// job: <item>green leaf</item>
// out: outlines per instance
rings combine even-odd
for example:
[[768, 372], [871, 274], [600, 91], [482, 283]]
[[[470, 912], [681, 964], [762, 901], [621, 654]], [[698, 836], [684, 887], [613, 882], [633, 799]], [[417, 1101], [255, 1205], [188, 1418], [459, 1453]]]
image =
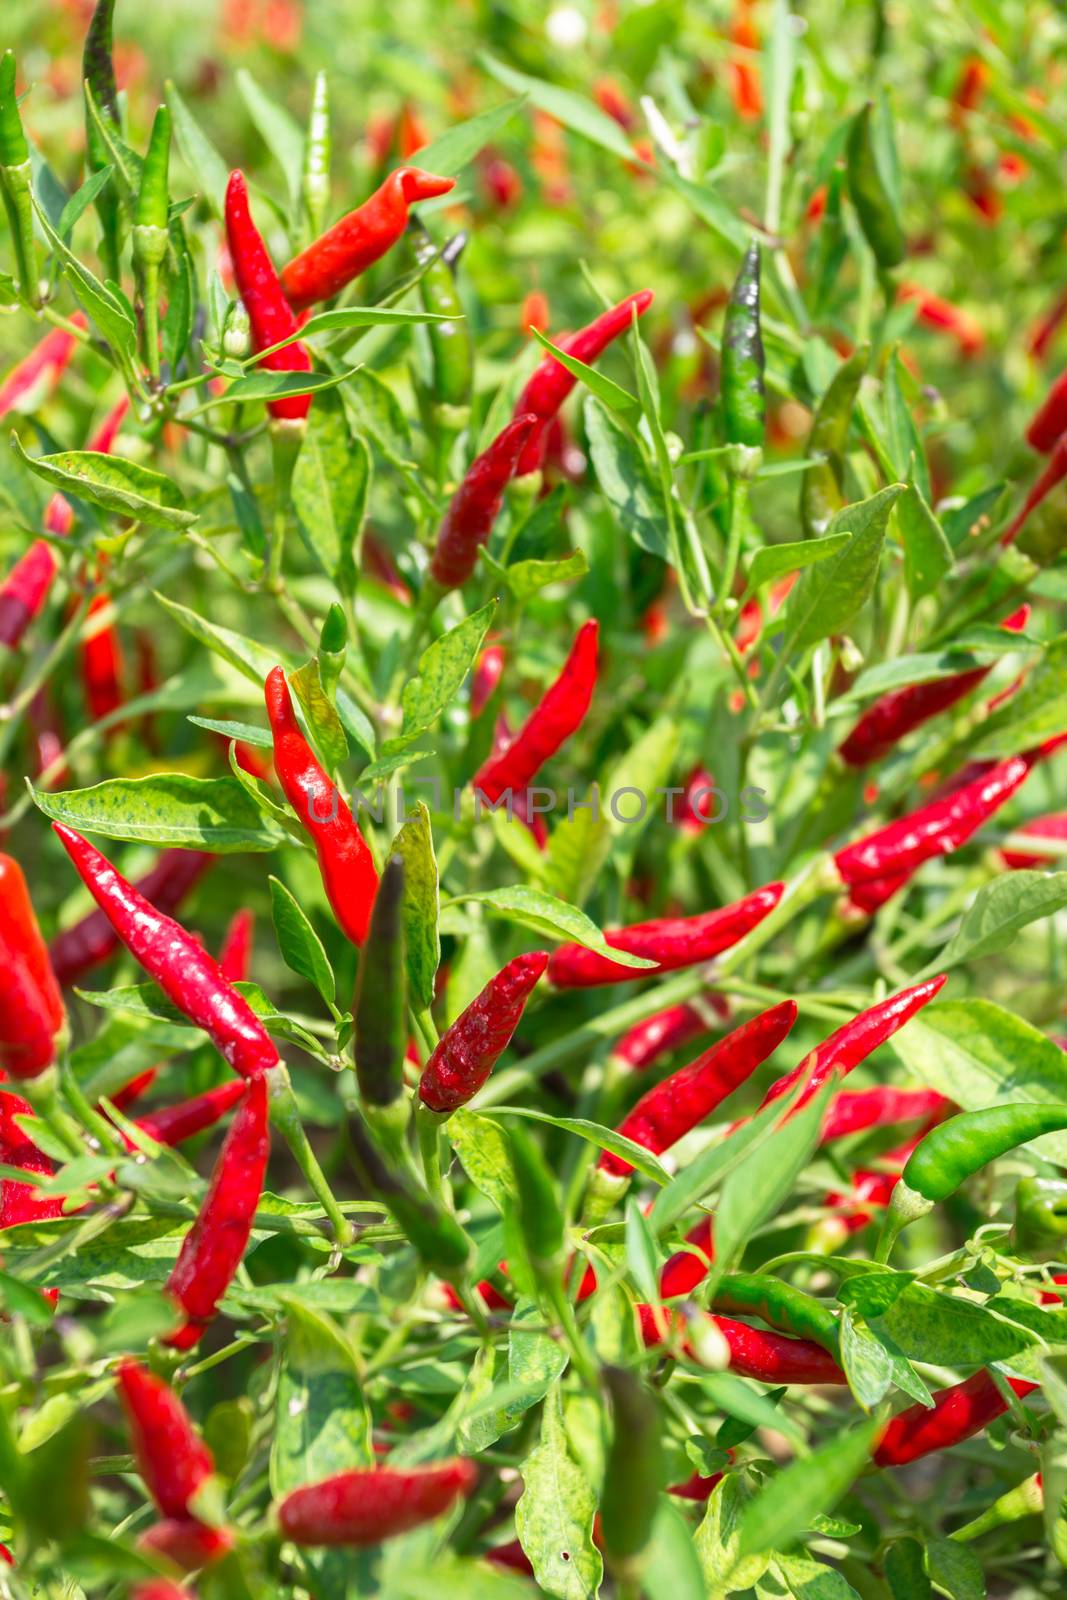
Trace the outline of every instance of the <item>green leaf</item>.
[[221, 395], [215, 395], [187, 414], [194, 420], [223, 404], [268, 403], [281, 399], [308, 394], [319, 395], [335, 388], [352, 378], [358, 369], [353, 368], [337, 373], [257, 370], [234, 380]]
[[777, 1472], [745, 1511], [739, 1531], [739, 1551], [742, 1557], [786, 1546], [809, 1525], [817, 1513], [829, 1513], [866, 1464], [875, 1441], [884, 1424], [880, 1419], [873, 1419], [856, 1428], [838, 1432], [826, 1445]]
[[323, 946], [308, 918], [288, 889], [273, 874], [269, 879], [273, 921], [280, 951], [286, 963], [293, 972], [311, 982], [328, 1005], [332, 1005], [336, 995], [335, 979]]
[[356, 1355], [346, 1336], [326, 1314], [303, 1303], [299, 1287], [282, 1299], [288, 1323], [278, 1384], [270, 1462], [270, 1484], [275, 1496], [342, 1471], [374, 1465], [375, 1459], [371, 1441], [371, 1417], [363, 1396]]
[[911, 482], [897, 503], [895, 509], [896, 520], [904, 546], [905, 558], [905, 581], [909, 595], [914, 602], [935, 591], [946, 574], [952, 569], [955, 559], [952, 548], [937, 518], [917, 485]]
[[818, 1142], [823, 1113], [834, 1084], [831, 1080], [799, 1110], [792, 1115], [732, 1170], [723, 1185], [715, 1215], [715, 1271], [726, 1270], [739, 1258], [745, 1244], [758, 1227], [777, 1212], [794, 1187]]
[[900, 484], [887, 487], [868, 499], [836, 512], [827, 529], [828, 534], [850, 533], [852, 538], [839, 554], [803, 573], [789, 599], [787, 637], [790, 648], [802, 648], [847, 629], [865, 604], [875, 584], [890, 511], [905, 488]]
[[257, 685], [261, 693], [264, 682], [275, 665], [288, 663], [288, 657], [277, 649], [264, 646], [257, 641], [207, 620], [188, 608], [156, 591], [153, 596], [198, 642], [204, 645]]
[[951, 1539], [932, 1537], [926, 1543], [924, 1559], [925, 1568], [937, 1591], [953, 1600], [985, 1600], [986, 1588], [983, 1567], [975, 1551], [967, 1546]]
[[610, 410], [624, 414], [637, 410], [639, 403], [636, 397], [610, 379], [601, 374], [593, 367], [570, 355], [554, 344], [537, 328], [531, 327], [530, 331], [539, 344], [576, 378], [583, 383], [600, 402]]
[[757, 1501], [750, 1476], [745, 1471], [727, 1473], [709, 1497], [706, 1510], [695, 1536], [695, 1547], [709, 1596], [717, 1597], [752, 1588], [767, 1570], [770, 1558], [763, 1554], [749, 1554], [741, 1550], [741, 1532]]
[[309, 728], [330, 772], [334, 772], [348, 757], [348, 743], [342, 723], [334, 703], [322, 686], [318, 657], [313, 657], [288, 678], [304, 713]]
[[1044, 658], [1030, 673], [1023, 684], [983, 725], [975, 754], [982, 757], [1000, 758], [1034, 746], [1059, 733], [1067, 726], [1067, 633], [1053, 640], [1047, 647]]
[[398, 855], [404, 860], [403, 916], [410, 1003], [418, 1010], [428, 1009], [434, 1000], [435, 980], [440, 961], [438, 869], [434, 851], [430, 813], [424, 801], [418, 800], [414, 815], [404, 822], [391, 843], [389, 855]]
[[197, 513], [186, 510], [183, 495], [178, 485], [164, 474], [123, 459], [91, 451], [69, 451], [35, 457], [26, 454], [16, 433], [11, 433], [11, 447], [27, 468], [54, 488], [88, 502], [101, 509], [155, 526], [179, 529], [188, 527], [197, 521]]
[[661, 1254], [640, 1205], [633, 1195], [628, 1195], [625, 1207], [625, 1236], [627, 1267], [643, 1301], [654, 1304], [659, 1301], [659, 1271], [661, 1263]]
[[418, 308], [407, 309], [378, 305], [366, 307], [351, 306], [315, 313], [291, 338], [269, 348], [279, 349], [296, 340], [305, 341], [320, 333], [362, 328], [417, 325], [453, 321], [455, 317]]
[[1008, 1359], [1037, 1340], [1017, 1324], [1011, 1324], [977, 1303], [915, 1282], [905, 1282], [888, 1305], [884, 1304], [886, 1286], [896, 1291], [901, 1275], [881, 1273], [853, 1278], [841, 1288], [839, 1299], [855, 1308], [876, 1336], [885, 1336], [905, 1357], [937, 1365], [966, 1366]]
[[599, 928], [579, 909], [542, 890], [522, 885], [516, 885], [489, 890], [464, 893], [453, 897], [446, 903], [450, 905], [473, 901], [487, 904], [496, 912], [517, 925], [529, 928], [538, 934], [557, 941], [576, 942], [624, 966], [639, 969], [656, 969], [656, 963], [609, 946]]
[[605, 409], [590, 396], [586, 399], [583, 411], [590, 448], [590, 456], [600, 488], [620, 529], [642, 549], [664, 560], [669, 559], [668, 524], [659, 483], [652, 475], [638, 446]]
[[382, 745], [385, 754], [402, 748], [430, 728], [449, 705], [474, 664], [496, 608], [495, 599], [482, 607], [430, 645], [420, 658], [417, 676], [405, 684], [401, 699], [403, 721], [401, 735]]
[[285, 175], [291, 209], [295, 215], [300, 198], [304, 150], [304, 135], [301, 128], [286, 109], [266, 94], [246, 69], [238, 68], [235, 74], [236, 85], [253, 123]]
[[370, 454], [364, 441], [351, 433], [343, 403], [335, 394], [322, 395], [312, 407], [292, 478], [292, 500], [306, 544], [322, 568], [344, 594], [353, 594], [356, 585], [359, 541], [366, 515], [372, 475]]
[[763, 547], [756, 551], [749, 565], [745, 595], [754, 593], [771, 581], [787, 573], [813, 565], [839, 553], [851, 542], [852, 535], [848, 533], [828, 534], [817, 540], [804, 540]]
[[511, 68], [483, 51], [478, 59], [485, 71], [516, 95], [528, 99], [539, 109], [548, 113], [573, 132], [617, 156], [630, 165], [634, 160], [633, 151], [623, 132], [615, 121], [584, 96]]
[[218, 720], [190, 715], [187, 720], [194, 725], [219, 734], [228, 740], [234, 740], [263, 749], [273, 749], [273, 740], [269, 730], [256, 725], [228, 720]]
[[937, 957], [936, 970], [941, 971], [968, 961], [991, 955], [1010, 947], [1021, 929], [1054, 914], [1067, 905], [1067, 872], [1048, 873], [1040, 870], [1018, 870], [982, 887], [960, 921], [948, 945]]
[[560, 1406], [558, 1387], [545, 1399], [539, 1442], [523, 1461], [520, 1472], [524, 1489], [515, 1510], [516, 1529], [523, 1548], [533, 1565], [535, 1579], [541, 1593], [563, 1600], [585, 1600], [597, 1591], [602, 1573], [602, 1559], [593, 1541], [593, 1522], [597, 1507], [597, 1495], [569, 1451]]
[[523, 560], [503, 569], [503, 579], [512, 595], [520, 605], [549, 585], [582, 577], [589, 571], [589, 561], [584, 551], [578, 550], [572, 552], [565, 557], [549, 560]]
[[271, 851], [290, 838], [258, 809], [244, 788], [233, 778], [200, 779], [177, 773], [158, 773], [139, 779], [111, 779], [78, 791], [33, 792], [35, 804], [46, 816], [78, 830], [120, 840], [206, 850], [218, 854]]
[[418, 161], [424, 170], [444, 176], [454, 176], [466, 168], [484, 148], [495, 140], [501, 129], [511, 121], [526, 103], [526, 96], [522, 94], [517, 97], [448, 128], [418, 152]]
[[705, 1600], [706, 1593], [700, 1564], [689, 1525], [669, 1496], [661, 1495], [658, 1501], [652, 1532], [642, 1575], [642, 1585], [650, 1600]]
[[515, 1188], [509, 1143], [504, 1132], [493, 1119], [463, 1108], [453, 1114], [448, 1123], [448, 1135], [471, 1182], [502, 1214], [514, 1204]]
[[228, 165], [198, 123], [184, 98], [180, 94], [172, 80], [166, 80], [166, 101], [172, 117], [175, 134], [182, 154], [200, 188], [201, 193], [216, 216], [221, 219], [224, 213], [224, 200], [229, 174]]
[[527, 1107], [501, 1105], [492, 1107], [491, 1117], [507, 1115], [522, 1117], [547, 1124], [575, 1134], [602, 1149], [609, 1150], [656, 1183], [665, 1184], [668, 1180], [668, 1174], [659, 1161], [650, 1152], [616, 1131], [582, 1118], [557, 1116]]
[[750, 229], [706, 180], [698, 183], [682, 176], [668, 160], [658, 161], [653, 169], [657, 177], [684, 200], [697, 217], [736, 252], [744, 252], [750, 241]]

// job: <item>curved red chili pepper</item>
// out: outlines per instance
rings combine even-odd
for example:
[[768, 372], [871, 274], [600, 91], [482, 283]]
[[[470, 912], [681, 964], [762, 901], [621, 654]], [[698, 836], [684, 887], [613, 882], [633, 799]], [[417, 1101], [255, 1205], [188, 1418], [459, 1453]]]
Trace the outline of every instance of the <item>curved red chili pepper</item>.
[[[705, 1314], [726, 1340], [730, 1355], [730, 1370], [741, 1376], [772, 1384], [819, 1384], [847, 1386], [845, 1374], [829, 1352], [812, 1341], [759, 1330], [727, 1317]], [[680, 1312], [639, 1303], [637, 1310], [641, 1335], [646, 1346], [653, 1347], [666, 1342], [672, 1331], [684, 1333], [685, 1319]], [[685, 1353], [692, 1354], [688, 1343], [683, 1340]]]
[[278, 1064], [278, 1051], [244, 999], [226, 982], [217, 963], [185, 929], [151, 905], [112, 865], [82, 837], [59, 822], [52, 825], [74, 865], [120, 939], [168, 997], [192, 1022], [206, 1031], [221, 1054], [242, 1076], [253, 1077]]
[[[17, 407], [21, 401], [29, 397], [33, 404], [25, 409], [33, 409], [45, 396], [41, 391], [51, 392], [59, 381], [79, 342], [75, 335], [64, 328], [54, 328], [41, 339], [31, 352], [13, 367], [0, 385], [0, 418]], [[87, 318], [79, 309], [68, 319], [81, 330], [87, 329]]]
[[[875, 1464], [884, 1467], [905, 1465], [933, 1452], [948, 1448], [980, 1432], [1008, 1409], [1008, 1404], [991, 1376], [982, 1370], [965, 1381], [940, 1391], [935, 1397], [933, 1408], [918, 1403], [901, 1412], [889, 1422], [874, 1453]], [[1038, 1385], [1009, 1377], [1008, 1384], [1020, 1398], [1032, 1392]]]
[[286, 265], [281, 274], [282, 287], [293, 311], [302, 311], [313, 303], [333, 297], [397, 243], [407, 223], [409, 207], [414, 203], [448, 193], [455, 185], [455, 178], [436, 176], [415, 167], [402, 167], [390, 174], [368, 200], [344, 217]]
[[510, 744], [501, 753], [490, 756], [472, 779], [472, 788], [492, 805], [508, 791], [525, 790], [543, 765], [579, 727], [588, 709], [596, 685], [598, 644], [598, 622], [592, 618], [582, 625], [561, 671]]
[[185, 1325], [164, 1341], [174, 1348], [186, 1350], [199, 1341], [242, 1260], [261, 1195], [270, 1147], [268, 1092], [266, 1078], [261, 1074], [250, 1081], [221, 1148], [201, 1208], [183, 1243], [165, 1287], [187, 1318]]
[[[797, 1014], [796, 1002], [789, 1000], [776, 1005], [731, 1032], [688, 1065], [663, 1080], [644, 1095], [619, 1125], [618, 1132], [656, 1155], [670, 1148], [701, 1122], [744, 1082], [773, 1052], [791, 1030]], [[630, 1163], [606, 1149], [598, 1160], [600, 1168], [624, 1178], [634, 1170]]]
[[55, 1057], [55, 1036], [66, 1022], [62, 998], [38, 924], [22, 869], [13, 857], [0, 853], [0, 1065], [15, 1078], [30, 1078], [39, 1075]]
[[912, 872], [929, 859], [958, 850], [1013, 795], [1027, 777], [1033, 763], [1029, 756], [1016, 756], [1002, 762], [952, 794], [919, 809], [843, 848], [833, 857], [843, 882], [851, 886]]
[[284, 670], [279, 666], [270, 671], [265, 684], [265, 700], [274, 742], [275, 768], [285, 796], [314, 844], [325, 891], [341, 929], [359, 947], [365, 939], [379, 879], [371, 852], [350, 810], [314, 754], [299, 727]]
[[900, 301], [915, 303], [918, 321], [931, 329], [949, 333], [955, 338], [961, 354], [968, 358], [979, 354], [985, 345], [985, 334], [981, 326], [971, 314], [916, 283], [903, 283], [898, 288], [897, 297]]
[[129, 1357], [121, 1362], [117, 1370], [118, 1391], [127, 1419], [139, 1471], [154, 1501], [165, 1516], [182, 1519], [189, 1515], [189, 1503], [214, 1470], [214, 1456], [195, 1429], [186, 1410], [176, 1393], [160, 1378]]
[[[35, 1113], [26, 1101], [10, 1090], [1, 1090], [0, 1095], [0, 1163], [29, 1173], [53, 1176], [53, 1164], [16, 1123], [15, 1117], [32, 1117]], [[38, 1186], [5, 1178], [0, 1183], [0, 1230], [22, 1223], [52, 1219], [62, 1215], [63, 1196], [43, 1196]], [[58, 1290], [47, 1291], [48, 1297], [54, 1300], [58, 1295]]]
[[686, 1243], [695, 1247], [691, 1250], [683, 1249], [674, 1253], [663, 1266], [660, 1279], [660, 1297], [665, 1300], [690, 1293], [705, 1278], [714, 1258], [713, 1218], [705, 1214], [686, 1235]]
[[444, 1034], [430, 1056], [419, 1082], [419, 1097], [434, 1112], [449, 1114], [467, 1103], [483, 1085], [519, 1023], [531, 992], [544, 972], [548, 961], [547, 953], [538, 951], [517, 956], [498, 972]]
[[1006, 546], [1014, 541], [1032, 512], [1037, 508], [1067, 475], [1067, 435], [1061, 435], [1050, 452], [1047, 464], [1030, 490], [1020, 510], [1001, 536], [999, 543]]
[[[137, 1127], [161, 1144], [174, 1146], [213, 1126], [242, 1099], [246, 1086], [244, 1079], [236, 1078], [175, 1105], [158, 1109], [137, 1119]], [[135, 1148], [133, 1141], [129, 1141], [130, 1148]]]
[[[865, 711], [837, 752], [849, 766], [860, 768], [885, 757], [909, 733], [936, 715], [952, 706], [978, 686], [993, 668], [991, 664], [951, 676], [907, 686], [883, 696]], [[1030, 614], [1030, 605], [1024, 604], [1000, 625], [1005, 631], [1018, 632], [1025, 628]]]
[[[520, 457], [515, 476], [522, 476], [540, 468], [543, 457], [545, 426], [557, 413], [574, 388], [578, 379], [548, 352], [527, 382], [516, 402], [513, 415], [517, 418], [532, 412], [540, 420], [541, 426], [527, 444]], [[562, 351], [587, 365], [592, 364], [614, 340], [631, 327], [633, 309], [640, 317], [652, 302], [653, 291], [643, 290], [628, 297], [602, 314], [581, 330], [554, 341]]]
[[952, 1109], [952, 1103], [936, 1091], [923, 1089], [911, 1090], [880, 1085], [854, 1091], [843, 1091], [835, 1095], [828, 1108], [820, 1137], [824, 1143], [876, 1127], [886, 1127], [905, 1121], [920, 1120]]
[[386, 1467], [349, 1471], [290, 1492], [278, 1503], [278, 1522], [284, 1536], [300, 1546], [374, 1545], [443, 1515], [459, 1498], [470, 1496], [477, 1483], [477, 1470], [470, 1460], [458, 1459], [428, 1466], [397, 1469]]
[[86, 634], [82, 642], [80, 653], [82, 680], [85, 692], [86, 706], [92, 721], [100, 721], [117, 711], [123, 703], [124, 697], [121, 680], [124, 672], [124, 659], [117, 628], [109, 615], [93, 629], [93, 620], [111, 611], [111, 600], [106, 594], [98, 593], [90, 603]]
[[[1044, 839], [1061, 841], [1067, 839], [1067, 811], [1035, 818], [1013, 831], [1035, 838], [1035, 844]], [[1001, 856], [1004, 865], [1014, 870], [1037, 868], [1047, 865], [1056, 858], [1040, 852], [1002, 851]]]
[[479, 549], [486, 544], [501, 507], [506, 487], [514, 475], [520, 455], [538, 422], [537, 416], [532, 413], [515, 417], [469, 467], [450, 504], [440, 529], [429, 567], [430, 576], [440, 588], [448, 590], [465, 584], [474, 570]]
[[219, 964], [224, 976], [231, 982], [243, 981], [248, 978], [251, 964], [252, 944], [255, 920], [253, 911], [241, 908], [234, 915], [227, 929], [219, 954]]
[[486, 646], [480, 654], [471, 677], [470, 698], [470, 715], [473, 720], [481, 715], [501, 678], [505, 666], [506, 656], [502, 646], [494, 644]]
[[[679, 969], [708, 960], [737, 943], [776, 907], [784, 890], [783, 882], [766, 885], [731, 905], [692, 917], [659, 919], [605, 932], [605, 939], [610, 947], [656, 961], [660, 972]], [[578, 987], [637, 980], [648, 976], [650, 970], [623, 966], [583, 946], [572, 944], [562, 946], [549, 957], [548, 980], [557, 987]]]
[[[297, 332], [298, 324], [263, 240], [251, 217], [246, 183], [242, 172], [235, 170], [230, 175], [225, 197], [225, 215], [227, 238], [237, 288], [249, 317], [255, 351], [267, 349]], [[298, 340], [267, 357], [258, 365], [273, 371], [309, 372], [312, 366], [310, 353]], [[297, 421], [305, 419], [311, 404], [311, 395], [302, 395], [269, 402], [268, 409], [275, 419]]]
[[[95, 910], [56, 936], [49, 946], [49, 957], [58, 982], [65, 987], [75, 983], [87, 973], [110, 958], [122, 943], [112, 923], [102, 910]], [[168, 914], [177, 910], [182, 901], [218, 857], [210, 853], [192, 850], [171, 849], [162, 852], [153, 868], [134, 884], [135, 891], [161, 912]]]
[[711, 992], [700, 1002], [683, 1002], [667, 1008], [636, 1024], [618, 1040], [611, 1052], [613, 1058], [635, 1071], [644, 1071], [660, 1057], [671, 1053], [712, 1028], [714, 1024], [710, 1013], [714, 1012], [716, 1021], [725, 1021], [729, 1015], [729, 1007], [721, 995]]
[[191, 1518], [168, 1518], [145, 1531], [137, 1541], [138, 1549], [163, 1558], [186, 1573], [206, 1568], [226, 1555], [235, 1547], [234, 1535], [227, 1529], [208, 1526]]
[[1026, 431], [1026, 439], [1033, 449], [1043, 454], [1050, 452], [1067, 429], [1067, 370], [1057, 378]]

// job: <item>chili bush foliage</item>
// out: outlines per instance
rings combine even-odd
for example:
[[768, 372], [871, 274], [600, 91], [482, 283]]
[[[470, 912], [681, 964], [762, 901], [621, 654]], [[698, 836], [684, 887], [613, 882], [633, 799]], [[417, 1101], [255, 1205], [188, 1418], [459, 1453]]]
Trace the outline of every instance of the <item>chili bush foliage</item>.
[[[739, 2], [370, 6], [351, 0], [181, 0], [167, 7], [7, 0], [0, 100], [5, 431], [0, 463], [3, 812], [1, 1050], [10, 1085], [1, 1096], [0, 1593], [21, 1596], [589, 1597], [914, 1600], [1063, 1594], [1067, 1476], [1067, 1041], [1061, 1039], [1064, 813], [1067, 403], [1053, 386], [1067, 356], [1061, 137], [1067, 25], [1056, 7]], [[353, 261], [316, 291], [317, 237], [403, 164], [444, 178], [347, 225]], [[126, 903], [82, 832], [186, 934]]]

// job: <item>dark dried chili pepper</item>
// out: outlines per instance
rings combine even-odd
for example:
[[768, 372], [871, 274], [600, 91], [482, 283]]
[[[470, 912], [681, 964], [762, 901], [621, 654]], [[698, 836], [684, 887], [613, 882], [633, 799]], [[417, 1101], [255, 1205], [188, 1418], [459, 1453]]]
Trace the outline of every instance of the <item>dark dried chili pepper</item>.
[[384, 866], [359, 963], [353, 1009], [353, 1045], [356, 1077], [365, 1114], [371, 1122], [399, 1103], [406, 1123], [407, 1107], [404, 1097], [404, 1064], [408, 1042], [408, 1017], [404, 930], [404, 861], [396, 855]]

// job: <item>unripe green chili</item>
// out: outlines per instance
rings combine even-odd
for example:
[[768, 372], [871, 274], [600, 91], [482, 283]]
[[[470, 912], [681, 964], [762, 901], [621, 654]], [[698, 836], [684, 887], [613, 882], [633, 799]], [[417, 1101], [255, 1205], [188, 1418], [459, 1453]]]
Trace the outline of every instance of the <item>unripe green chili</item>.
[[[82, 81], [85, 89], [86, 163], [89, 173], [94, 174], [111, 164], [111, 156], [93, 113], [92, 106], [117, 129], [119, 124], [118, 94], [113, 62], [113, 16], [115, 0], [98, 0], [87, 31], [82, 60]], [[119, 282], [120, 210], [117, 190], [114, 178], [95, 196], [94, 205], [102, 227], [101, 249], [107, 277]]]
[[113, 61], [113, 19], [115, 0], [97, 0], [85, 39], [82, 60], [82, 79], [89, 83], [98, 106], [117, 127], [119, 123], [118, 93]]
[[518, 1193], [518, 1213], [524, 1241], [532, 1264], [552, 1262], [563, 1246], [565, 1223], [552, 1175], [538, 1147], [523, 1129], [515, 1127], [509, 1133], [513, 1169]]
[[711, 1309], [756, 1317], [778, 1331], [811, 1340], [839, 1359], [839, 1328], [833, 1313], [812, 1296], [772, 1276], [756, 1273], [725, 1274], [716, 1285]]
[[1014, 1240], [1016, 1249], [1027, 1255], [1042, 1257], [1063, 1255], [1067, 1232], [1067, 1181], [1056, 1179], [1029, 1177], [1020, 1180], [1015, 1193], [1015, 1211]]
[[353, 1117], [349, 1122], [348, 1131], [354, 1167], [369, 1196], [381, 1201], [427, 1268], [447, 1281], [463, 1281], [471, 1254], [471, 1241], [453, 1215], [436, 1205], [426, 1193], [419, 1191], [388, 1164], [360, 1121]]
[[318, 655], [320, 680], [327, 695], [332, 698], [345, 665], [348, 629], [344, 611], [340, 603], [334, 602], [329, 607], [320, 632]]
[[804, 473], [801, 495], [801, 516], [805, 534], [810, 537], [822, 534], [834, 514], [844, 507], [844, 455], [859, 389], [867, 365], [869, 350], [866, 344], [859, 346], [839, 368], [827, 389], [817, 409], [806, 453], [810, 457], [825, 457]]
[[40, 302], [33, 231], [30, 154], [19, 111], [15, 86], [16, 66], [14, 54], [8, 49], [0, 61], [0, 186], [13, 244], [20, 287], [23, 297], [36, 307]]
[[1035, 1473], [1020, 1484], [1000, 1496], [977, 1517], [965, 1525], [953, 1531], [949, 1536], [954, 1542], [967, 1543], [998, 1527], [1041, 1512], [1044, 1504], [1041, 1474]]
[[727, 305], [721, 349], [721, 388], [726, 442], [755, 448], [762, 447], [765, 434], [764, 358], [760, 322], [760, 245], [754, 239], [745, 254]]
[[403, 910], [404, 861], [396, 855], [385, 865], [374, 902], [367, 935], [360, 957], [353, 1008], [355, 1070], [365, 1115], [384, 1145], [390, 1146], [402, 1139], [408, 1118], [408, 1104], [404, 1096], [403, 1068], [408, 1036]]
[[658, 1506], [662, 1472], [662, 1453], [659, 1407], [635, 1373], [618, 1367], [606, 1367], [602, 1375], [611, 1400], [613, 1426], [600, 1505], [604, 1551], [609, 1565], [623, 1582], [633, 1582], [635, 1564], [649, 1542]]
[[[424, 310], [447, 317], [447, 322], [428, 324], [428, 337], [433, 359], [434, 399], [437, 405], [458, 408], [469, 408], [473, 377], [473, 347], [456, 284], [455, 269], [466, 242], [466, 234], [455, 235], [440, 252], [422, 221], [412, 215], [407, 225], [416, 262], [425, 269], [418, 285]], [[465, 422], [466, 416], [455, 419], [459, 427]]]
[[886, 1261], [900, 1230], [933, 1208], [936, 1203], [950, 1197], [966, 1180], [994, 1160], [1017, 1147], [1046, 1134], [1067, 1128], [1067, 1105], [1024, 1103], [995, 1106], [976, 1111], [962, 1112], [933, 1128], [913, 1151], [896, 1186], [879, 1241], [877, 1260]]
[[309, 229], [308, 238], [313, 240], [324, 230], [330, 197], [330, 172], [332, 145], [328, 84], [326, 72], [319, 70], [314, 80], [312, 100], [305, 139], [301, 194]]
[[905, 258], [905, 241], [894, 203], [879, 169], [871, 123], [872, 107], [869, 102], [853, 121], [848, 141], [847, 154], [849, 191], [865, 237], [880, 268], [893, 269]]
[[163, 104], [156, 111], [134, 210], [133, 251], [141, 282], [144, 317], [143, 332], [146, 364], [153, 378], [159, 377], [159, 286], [160, 268], [166, 256], [168, 244], [167, 228], [169, 207], [168, 183], [171, 124], [168, 108]]

